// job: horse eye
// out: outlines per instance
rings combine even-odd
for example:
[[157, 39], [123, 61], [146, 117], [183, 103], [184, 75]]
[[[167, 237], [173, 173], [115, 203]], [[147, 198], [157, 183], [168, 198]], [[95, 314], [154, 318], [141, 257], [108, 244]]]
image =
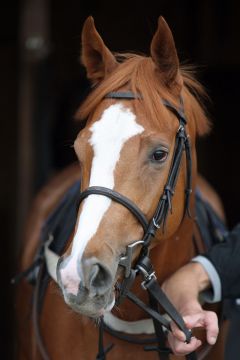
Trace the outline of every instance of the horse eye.
[[163, 162], [167, 159], [168, 153], [167, 151], [162, 149], [159, 149], [155, 151], [152, 155], [152, 160], [153, 160], [157, 162]]

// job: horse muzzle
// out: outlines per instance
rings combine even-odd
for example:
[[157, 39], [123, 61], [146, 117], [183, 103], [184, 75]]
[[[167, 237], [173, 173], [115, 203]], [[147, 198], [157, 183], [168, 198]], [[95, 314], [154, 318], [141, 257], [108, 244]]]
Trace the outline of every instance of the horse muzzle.
[[94, 257], [82, 259], [81, 262], [73, 263], [73, 259], [61, 257], [58, 262], [57, 271], [57, 280], [63, 294], [65, 302], [75, 311], [84, 315], [96, 318], [97, 317], [102, 316], [105, 311], [109, 311], [114, 306], [115, 300], [113, 288], [114, 284], [115, 272], [96, 258]]

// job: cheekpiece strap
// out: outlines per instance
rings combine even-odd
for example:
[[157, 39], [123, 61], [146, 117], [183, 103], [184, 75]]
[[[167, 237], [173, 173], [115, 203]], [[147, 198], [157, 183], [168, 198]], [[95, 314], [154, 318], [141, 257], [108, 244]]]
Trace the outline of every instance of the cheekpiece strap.
[[[143, 98], [140, 93], [135, 93], [131, 91], [113, 91], [106, 94], [104, 98], [115, 99], [132, 100], [137, 99], [141, 99]], [[184, 123], [185, 124], [187, 123], [184, 111], [184, 107], [183, 100], [182, 96], [180, 96], [180, 106], [179, 108], [175, 107], [172, 103], [165, 99], [162, 99], [162, 103], [168, 108], [178, 117], [179, 121]]]
[[180, 96], [180, 107], [178, 108], [176, 107], [171, 103], [167, 100], [166, 99], [162, 99], [162, 103], [170, 110], [176, 115], [181, 125], [182, 122], [185, 126], [187, 123], [187, 121], [184, 110], [184, 105], [182, 96]]

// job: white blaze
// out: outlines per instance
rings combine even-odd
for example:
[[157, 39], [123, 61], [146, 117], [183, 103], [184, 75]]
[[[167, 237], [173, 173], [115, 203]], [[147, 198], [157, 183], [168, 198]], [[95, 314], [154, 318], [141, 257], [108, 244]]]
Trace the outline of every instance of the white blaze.
[[[120, 104], [115, 104], [106, 109], [103, 113], [101, 118], [93, 124], [90, 130], [92, 134], [89, 141], [93, 149], [93, 158], [89, 186], [101, 186], [114, 189], [114, 171], [120, 156], [121, 151], [126, 141], [132, 137], [143, 132], [144, 128], [136, 122], [136, 117], [131, 111]], [[79, 262], [89, 241], [95, 234], [104, 215], [110, 206], [112, 200], [107, 197], [99, 195], [90, 195], [84, 201], [77, 229], [73, 241], [73, 245], [70, 259], [66, 266], [61, 270], [63, 283], [68, 282], [68, 287], [73, 293], [77, 291], [77, 284], [73, 284], [73, 279], [80, 281], [77, 271], [77, 262]]]
[[[100, 120], [95, 122], [90, 129], [92, 133], [89, 142], [93, 148], [94, 157], [93, 158], [89, 186], [101, 186], [113, 189], [114, 185], [114, 171], [117, 163], [120, 157], [120, 153], [123, 147], [124, 143], [132, 137], [143, 132], [144, 128], [135, 122], [136, 117], [129, 109], [125, 108], [120, 104], [115, 104], [105, 110]], [[84, 202], [76, 233], [73, 240], [72, 255], [78, 256], [78, 261], [81, 257], [89, 240], [94, 236], [105, 213], [111, 205], [111, 199], [100, 195], [90, 195]]]

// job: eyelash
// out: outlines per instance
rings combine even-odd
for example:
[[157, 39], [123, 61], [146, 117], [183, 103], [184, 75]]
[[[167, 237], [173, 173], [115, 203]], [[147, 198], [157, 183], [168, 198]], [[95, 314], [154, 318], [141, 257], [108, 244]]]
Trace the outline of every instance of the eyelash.
[[165, 149], [156, 149], [152, 154], [151, 156], [151, 160], [158, 163], [162, 163], [165, 162], [168, 156], [168, 151]]

